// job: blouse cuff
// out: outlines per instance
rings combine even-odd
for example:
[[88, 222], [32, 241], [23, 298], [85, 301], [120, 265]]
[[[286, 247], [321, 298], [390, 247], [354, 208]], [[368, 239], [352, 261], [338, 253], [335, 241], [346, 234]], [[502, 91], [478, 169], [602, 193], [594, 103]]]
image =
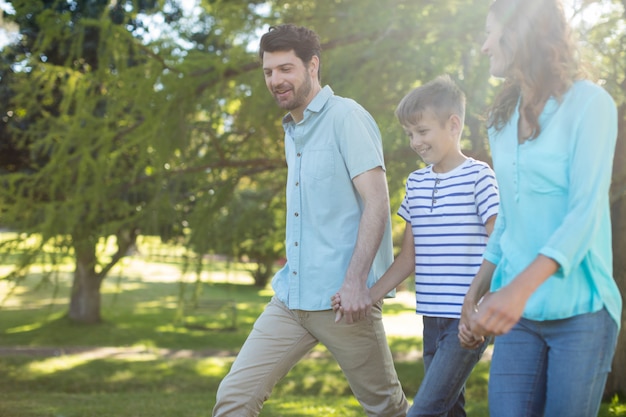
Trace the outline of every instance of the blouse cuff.
[[540, 254], [552, 259], [559, 264], [560, 268], [553, 275], [554, 277], [563, 278], [569, 274], [571, 270], [571, 265], [568, 259], [560, 252], [552, 248], [545, 247], [540, 250]]

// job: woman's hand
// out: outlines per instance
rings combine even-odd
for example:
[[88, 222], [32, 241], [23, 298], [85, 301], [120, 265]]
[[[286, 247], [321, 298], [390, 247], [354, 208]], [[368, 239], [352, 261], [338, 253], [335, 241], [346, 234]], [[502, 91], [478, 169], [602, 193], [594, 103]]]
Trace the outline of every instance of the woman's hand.
[[527, 299], [524, 295], [516, 293], [514, 285], [508, 285], [495, 292], [487, 293], [482, 300], [476, 307], [469, 320], [469, 327], [474, 335], [483, 336], [495, 336], [507, 333], [520, 319], [524, 309]]

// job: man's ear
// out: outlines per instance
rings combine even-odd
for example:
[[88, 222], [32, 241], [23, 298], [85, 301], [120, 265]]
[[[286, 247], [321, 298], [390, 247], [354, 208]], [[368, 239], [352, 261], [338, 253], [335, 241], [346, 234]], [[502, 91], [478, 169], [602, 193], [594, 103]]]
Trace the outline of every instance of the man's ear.
[[315, 55], [313, 55], [308, 65], [308, 69], [310, 74], [313, 78], [318, 79], [319, 65], [319, 57]]

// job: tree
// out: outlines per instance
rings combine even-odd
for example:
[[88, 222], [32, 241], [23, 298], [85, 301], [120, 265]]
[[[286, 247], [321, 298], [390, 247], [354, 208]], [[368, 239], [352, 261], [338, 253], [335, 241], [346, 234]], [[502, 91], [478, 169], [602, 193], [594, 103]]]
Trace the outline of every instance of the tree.
[[[69, 318], [85, 322], [99, 321], [99, 287], [108, 272], [133, 244], [138, 233], [154, 234], [187, 244], [199, 254], [225, 249], [225, 238], [215, 230], [230, 230], [233, 243], [250, 241], [250, 228], [226, 228], [242, 219], [236, 209], [226, 209], [240, 196], [263, 196], [266, 207], [279, 207], [277, 191], [284, 186], [281, 110], [272, 104], [264, 86], [255, 49], [246, 47], [255, 37], [255, 30], [263, 25], [291, 21], [316, 28], [322, 34], [328, 71], [322, 72], [339, 94], [355, 98], [376, 116], [384, 135], [389, 177], [395, 191], [400, 189], [407, 171], [416, 166], [416, 158], [405, 152], [404, 137], [393, 117], [394, 106], [407, 89], [444, 72], [453, 72], [458, 80], [472, 80], [476, 40], [467, 34], [480, 33], [483, 12], [470, 1], [422, 2], [395, 0], [385, 4], [375, 1], [298, 2], [297, 6], [288, 1], [203, 1], [196, 20], [187, 24], [174, 0], [168, 3], [119, 1], [110, 9], [106, 1], [51, 1], [15, 3], [14, 19], [23, 35], [21, 43], [2, 51], [6, 63], [2, 80], [6, 121], [0, 128], [12, 157], [3, 162], [5, 191], [0, 197], [5, 225], [38, 238], [22, 262], [25, 268], [47, 243], [53, 243], [63, 254], [75, 257], [76, 264]], [[257, 234], [250, 244], [230, 245], [232, 255], [259, 258], [258, 247], [277, 248], [277, 235]], [[112, 235], [119, 248], [115, 254], [104, 254], [97, 250]], [[150, 17], [162, 17], [161, 36], [154, 35]], [[478, 151], [484, 140], [477, 129], [470, 130]], [[273, 249], [264, 253], [263, 267], [267, 271]], [[10, 243], [22, 250], [26, 240], [21, 237]], [[460, 22], [451, 31], [446, 24], [452, 16]], [[371, 94], [372, 74], [376, 74], [376, 94]], [[426, 63], [414, 66], [408, 72], [406, 62]]]
[[[160, 16], [173, 27], [181, 12], [176, 3], [117, 1], [111, 8], [108, 1], [47, 1], [38, 2], [12, 2], [16, 13], [11, 17], [20, 27], [21, 41], [2, 50], [2, 114], [6, 115], [0, 128], [3, 144], [1, 205], [3, 225], [19, 232], [17, 238], [3, 242], [5, 253], [23, 253], [9, 277], [20, 277], [48, 246], [54, 246], [60, 256], [71, 256], [76, 261], [68, 317], [76, 322], [95, 323], [100, 321], [100, 285], [112, 268], [134, 243], [140, 231], [155, 232], [167, 238], [183, 235], [189, 202], [205, 198], [214, 207], [225, 205], [230, 193], [210, 193], [226, 184], [234, 184], [258, 165], [271, 170], [273, 163], [257, 164], [242, 157], [238, 165], [217, 150], [236, 145], [232, 134], [222, 133], [230, 118], [223, 112], [246, 92], [230, 88], [222, 80], [245, 66], [239, 64], [243, 56], [249, 64], [245, 46], [211, 32], [225, 22], [232, 26], [232, 37], [244, 36], [247, 25], [255, 20], [239, 17], [234, 23], [229, 19], [241, 10], [234, 3], [211, 2], [206, 5], [210, 11], [220, 10], [222, 16], [207, 14], [205, 33], [186, 33], [182, 31], [150, 41], [150, 16]], [[101, 249], [111, 236], [118, 249], [110, 255]], [[180, 46], [183, 34], [191, 45], [186, 50]], [[217, 142], [208, 147], [204, 133]], [[215, 196], [223, 197], [225, 201], [217, 202]]]

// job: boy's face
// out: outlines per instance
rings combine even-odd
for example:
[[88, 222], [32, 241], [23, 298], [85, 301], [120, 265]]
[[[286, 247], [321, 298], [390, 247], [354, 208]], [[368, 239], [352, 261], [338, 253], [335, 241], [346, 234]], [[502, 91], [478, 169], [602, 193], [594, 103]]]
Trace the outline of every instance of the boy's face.
[[460, 152], [459, 146], [460, 122], [456, 115], [450, 116], [443, 124], [432, 110], [427, 109], [422, 112], [422, 116], [417, 124], [408, 126], [403, 126], [405, 131], [409, 138], [411, 147], [422, 159], [428, 165], [433, 164], [433, 170], [437, 172], [447, 172], [455, 168], [458, 164]]

